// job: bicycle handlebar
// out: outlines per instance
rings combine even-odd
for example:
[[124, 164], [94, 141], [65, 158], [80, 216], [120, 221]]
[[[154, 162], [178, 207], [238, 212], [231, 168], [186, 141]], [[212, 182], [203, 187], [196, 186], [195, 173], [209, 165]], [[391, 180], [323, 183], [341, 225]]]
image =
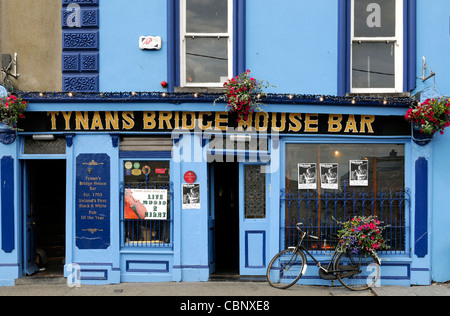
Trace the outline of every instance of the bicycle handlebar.
[[[304, 225], [302, 224], [304, 223], [300, 222], [296, 224], [296, 229], [306, 236], [306, 235], [314, 239], [320, 239], [320, 238], [316, 236], [310, 235], [306, 232], [301, 229], [300, 226]], [[332, 240], [335, 239], [339, 239], [337, 234], [328, 234], [329, 238], [330, 236]]]

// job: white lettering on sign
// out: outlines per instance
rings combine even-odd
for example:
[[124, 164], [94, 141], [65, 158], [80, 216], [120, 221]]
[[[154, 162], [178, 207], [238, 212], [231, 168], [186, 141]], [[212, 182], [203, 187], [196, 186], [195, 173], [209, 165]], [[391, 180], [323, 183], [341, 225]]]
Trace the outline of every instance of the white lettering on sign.
[[66, 10], [68, 12], [72, 12], [67, 16], [66, 23], [69, 28], [70, 27], [81, 27], [81, 10], [80, 5], [79, 5], [75, 3], [70, 3], [72, 4], [69, 4]]
[[162, 47], [162, 42], [161, 37], [157, 36], [141, 36], [139, 40], [139, 48], [143, 50], [145, 49], [152, 50], [160, 50]]
[[367, 18], [367, 26], [370, 28], [376, 27], [379, 28], [381, 27], [381, 6], [377, 3], [370, 3], [367, 8], [367, 12], [371, 12]]

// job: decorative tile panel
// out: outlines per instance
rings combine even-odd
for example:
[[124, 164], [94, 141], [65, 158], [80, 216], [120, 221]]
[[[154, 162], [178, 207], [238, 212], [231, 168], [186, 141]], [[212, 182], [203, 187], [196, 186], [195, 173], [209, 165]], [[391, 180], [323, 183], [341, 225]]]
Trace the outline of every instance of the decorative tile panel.
[[[80, 23], [81, 27], [98, 28], [99, 26], [99, 9], [97, 8], [81, 8], [80, 16]], [[70, 17], [71, 12], [67, 10], [66, 6], [65, 8], [62, 9], [62, 15], [61, 13], [62, 21], [62, 27], [65, 28], [70, 28], [70, 26], [68, 26], [67, 22]]]
[[71, 71], [77, 72], [80, 70], [79, 59], [79, 54], [69, 53], [63, 53], [62, 56], [62, 68], [63, 72], [73, 72]]
[[99, 92], [99, 79], [98, 74], [77, 75], [63, 75], [63, 91], [82, 92]]
[[74, 31], [70, 30], [70, 31], [65, 30], [63, 33], [63, 51], [72, 50], [99, 50], [99, 31]]
[[70, 72], [74, 72], [78, 73], [83, 72], [92, 72], [99, 73], [99, 54], [95, 52], [91, 53], [63, 53], [62, 58], [62, 68], [64, 73]]
[[66, 6], [70, 4], [75, 3], [81, 5], [94, 5], [98, 6], [99, 4], [99, 0], [62, 0], [63, 7], [64, 6]]
[[99, 34], [99, 0], [62, 0], [61, 22], [62, 28], [62, 61], [63, 91], [68, 92], [99, 92], [99, 45], [100, 41]]
[[99, 56], [98, 52], [93, 54], [81, 54], [80, 65], [81, 69], [79, 69], [83, 72], [93, 72], [91, 71], [98, 72], [99, 70]]

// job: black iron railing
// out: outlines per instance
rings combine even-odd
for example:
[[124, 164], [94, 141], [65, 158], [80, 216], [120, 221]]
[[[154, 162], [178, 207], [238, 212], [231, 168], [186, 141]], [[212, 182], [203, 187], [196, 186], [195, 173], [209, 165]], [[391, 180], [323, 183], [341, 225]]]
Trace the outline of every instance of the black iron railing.
[[[409, 228], [408, 224], [410, 208], [410, 197], [409, 190], [395, 191], [390, 190], [378, 192], [368, 192], [361, 189], [350, 188], [345, 185], [342, 190], [325, 190], [320, 193], [315, 190], [301, 190], [289, 191], [281, 190], [281, 233], [282, 247], [288, 247], [294, 245], [298, 242], [298, 231], [294, 228], [298, 222], [303, 222], [303, 230], [314, 236], [320, 236], [321, 240], [307, 240], [306, 245], [309, 250], [323, 251], [333, 249], [336, 243], [330, 242], [332, 235], [337, 233], [340, 228], [339, 222], [347, 221], [356, 216], [376, 216], [386, 226], [384, 236], [390, 249], [385, 252], [399, 254], [408, 253], [408, 234]], [[326, 243], [322, 239], [329, 239]]]

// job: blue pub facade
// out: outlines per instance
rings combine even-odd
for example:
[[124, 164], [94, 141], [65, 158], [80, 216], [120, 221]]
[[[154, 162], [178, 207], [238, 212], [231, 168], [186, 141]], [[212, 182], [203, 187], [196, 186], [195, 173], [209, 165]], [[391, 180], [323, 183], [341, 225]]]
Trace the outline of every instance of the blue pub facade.
[[[450, 280], [448, 213], [446, 206], [448, 170], [449, 134], [436, 135], [429, 144], [416, 138], [404, 116], [408, 108], [431, 93], [448, 95], [450, 62], [446, 53], [450, 48], [449, 21], [450, 3], [445, 0], [356, 0], [284, 1], [262, 0], [134, 0], [63, 0], [61, 8], [62, 49], [62, 91], [21, 93], [29, 105], [17, 132], [3, 131], [0, 147], [1, 170], [0, 285], [12, 286], [20, 278], [37, 273], [44, 256], [49, 264], [56, 256], [61, 273], [84, 284], [110, 284], [128, 282], [207, 281], [217, 273], [264, 276], [271, 257], [293, 243], [296, 222], [302, 222], [310, 233], [321, 235], [336, 232], [337, 222], [358, 215], [375, 215], [388, 225], [386, 236], [390, 248], [380, 253], [382, 261], [380, 285], [423, 285]], [[214, 101], [224, 93], [223, 82], [249, 69], [254, 77], [272, 84], [260, 98], [264, 110], [250, 114], [247, 121], [239, 121], [226, 110], [226, 103]], [[300, 282], [307, 284], [331, 284], [319, 278], [316, 266], [311, 263]], [[319, 241], [307, 247], [325, 261], [329, 256], [329, 244]], [[358, 178], [356, 169], [363, 169], [365, 176]], [[303, 181], [309, 172], [314, 174], [311, 181]], [[430, 66], [436, 75], [428, 79]]]

